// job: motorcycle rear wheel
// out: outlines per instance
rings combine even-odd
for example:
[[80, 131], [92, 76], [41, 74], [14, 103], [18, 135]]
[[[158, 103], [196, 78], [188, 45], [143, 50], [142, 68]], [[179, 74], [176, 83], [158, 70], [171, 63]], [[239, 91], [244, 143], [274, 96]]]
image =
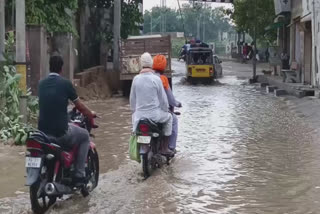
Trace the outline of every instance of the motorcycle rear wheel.
[[142, 165], [144, 177], [146, 180], [151, 174], [151, 165], [150, 161], [148, 157], [148, 152], [147, 154], [143, 154], [141, 160], [142, 158]]
[[92, 151], [89, 151], [88, 156], [88, 163], [87, 170], [86, 170], [88, 174], [88, 181], [87, 185], [83, 188], [82, 187], [81, 192], [84, 197], [88, 196], [91, 191], [93, 191], [93, 189], [97, 187], [99, 179], [99, 159], [98, 154], [96, 150]]
[[38, 181], [31, 185], [30, 188], [30, 194], [31, 206], [34, 213], [38, 214], [42, 214], [46, 212], [52, 204], [53, 205], [56, 201], [56, 197], [50, 197], [46, 195], [44, 194], [46, 193], [42, 193], [42, 195], [38, 195], [39, 190], [41, 181], [39, 178]]

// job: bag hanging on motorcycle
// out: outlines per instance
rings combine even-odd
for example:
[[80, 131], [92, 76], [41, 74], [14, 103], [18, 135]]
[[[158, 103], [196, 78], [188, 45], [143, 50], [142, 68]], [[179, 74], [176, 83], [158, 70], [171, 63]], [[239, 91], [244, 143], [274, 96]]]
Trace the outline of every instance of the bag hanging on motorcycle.
[[139, 145], [137, 142], [137, 136], [135, 135], [131, 135], [129, 142], [129, 151], [130, 159], [133, 160], [134, 160], [140, 163], [141, 161]]

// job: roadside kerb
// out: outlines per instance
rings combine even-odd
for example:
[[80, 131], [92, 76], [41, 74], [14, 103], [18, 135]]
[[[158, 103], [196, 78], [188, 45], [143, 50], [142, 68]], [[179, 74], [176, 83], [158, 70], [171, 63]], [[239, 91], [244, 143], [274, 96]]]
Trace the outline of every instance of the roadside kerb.
[[[319, 98], [320, 98], [320, 93], [318, 89], [310, 88], [309, 88], [305, 85], [301, 83], [287, 83], [283, 82], [281, 77], [277, 77], [269, 75], [258, 75], [258, 79], [257, 77], [258, 82], [271, 85], [268, 87], [267, 85], [267, 91], [268, 93], [268, 88], [270, 89], [269, 92], [273, 92], [272, 87], [276, 87], [273, 89], [279, 89], [284, 90], [286, 91], [288, 95], [292, 95], [301, 98], [305, 96], [315, 96]], [[278, 92], [281, 93], [283, 92]]]

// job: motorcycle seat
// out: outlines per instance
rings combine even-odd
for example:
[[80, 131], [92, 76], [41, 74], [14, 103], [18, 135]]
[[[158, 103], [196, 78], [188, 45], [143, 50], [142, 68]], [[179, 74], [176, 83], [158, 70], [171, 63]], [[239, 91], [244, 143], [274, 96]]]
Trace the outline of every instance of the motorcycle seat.
[[72, 150], [73, 148], [73, 146], [65, 142], [62, 142], [60, 139], [53, 136], [48, 136], [48, 140], [49, 139], [51, 144], [54, 144], [59, 146], [63, 149], [62, 150], [67, 152]]
[[156, 132], [161, 133], [161, 132], [163, 125], [162, 123], [158, 123], [153, 121], [149, 119], [143, 119], [139, 121], [138, 126], [141, 124], [145, 124], [149, 126], [152, 132]]
[[40, 143], [47, 144], [53, 144], [54, 146], [62, 148], [63, 147], [59, 144], [58, 139], [58, 138], [51, 136], [45, 134], [45, 133], [38, 130], [38, 131], [32, 133], [32, 136], [31, 134], [30, 138], [35, 140], [36, 141]]

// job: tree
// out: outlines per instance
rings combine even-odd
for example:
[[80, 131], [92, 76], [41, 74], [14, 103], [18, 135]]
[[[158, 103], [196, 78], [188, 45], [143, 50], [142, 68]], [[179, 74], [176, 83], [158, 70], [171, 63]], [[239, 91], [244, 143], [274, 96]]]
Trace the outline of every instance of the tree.
[[228, 14], [231, 14], [231, 17], [236, 25], [236, 29], [241, 32], [248, 32], [253, 38], [254, 29], [256, 25], [256, 35], [258, 40], [263, 40], [274, 41], [276, 37], [276, 30], [273, 30], [266, 34], [265, 29], [268, 25], [272, 24], [275, 16], [274, 4], [274, 0], [234, 0], [234, 11], [227, 11]]
[[[113, 39], [113, 14], [114, 0], [79, 0], [79, 8], [85, 8], [87, 5], [90, 11], [88, 16], [89, 18], [89, 22], [86, 26], [86, 34], [82, 48], [82, 54], [85, 54], [85, 60], [83, 60], [81, 66], [84, 68], [86, 68], [106, 63], [102, 60], [107, 60], [107, 55], [111, 44]], [[121, 7], [121, 36], [124, 40], [130, 35], [134, 35], [139, 33], [139, 27], [137, 24], [143, 22], [142, 15], [139, 11], [138, 7], [142, 0], [128, 0], [124, 1], [122, 0]], [[81, 15], [79, 13], [79, 18]]]
[[[78, 0], [27, 0], [26, 3], [26, 23], [32, 25], [43, 25], [49, 33], [56, 32], [70, 32], [76, 35], [78, 33], [72, 23], [73, 16], [76, 12], [78, 8]], [[7, 0], [6, 4], [7, 24], [15, 24], [10, 22], [10, 18], [15, 14], [12, 14], [12, 7], [15, 1], [13, 0]]]
[[[108, 43], [112, 41], [113, 35], [112, 31], [110, 31], [110, 27], [105, 19], [105, 13], [106, 9], [111, 11], [111, 16], [113, 21], [113, 8], [114, 0], [88, 0], [89, 6], [93, 12], [90, 18], [92, 26], [92, 34], [98, 42], [102, 41]], [[138, 6], [141, 0], [125, 0], [127, 1], [122, 1], [121, 6], [122, 6], [121, 10], [122, 14], [121, 25], [121, 37], [125, 39], [131, 34], [137, 34], [139, 30], [137, 23], [141, 23], [143, 20], [142, 14], [140, 14]], [[82, 0], [80, 1], [86, 1]]]
[[179, 12], [175, 10], [168, 8], [153, 7], [152, 10], [145, 12], [144, 19], [144, 33], [148, 33], [151, 32], [151, 17], [152, 19], [152, 32], [160, 32], [161, 20], [161, 14], [165, 14], [167, 19], [166, 26], [167, 32], [185, 32], [186, 36], [192, 35], [194, 38], [197, 34], [197, 26], [199, 18], [201, 22], [201, 37], [203, 33], [203, 28], [205, 25], [205, 30], [206, 40], [216, 40], [218, 37], [218, 31], [225, 32], [233, 31], [233, 27], [230, 23], [230, 18], [226, 16], [223, 8], [210, 8], [212, 7], [204, 8], [201, 3], [194, 7], [189, 4], [184, 4], [181, 9], [182, 13], [183, 19], [181, 17]]
[[139, 3], [142, 3], [142, 0], [127, 0], [122, 2], [122, 11], [121, 30], [121, 37], [125, 39], [130, 35], [135, 35], [139, 34], [139, 28], [137, 24], [143, 22], [143, 17], [141, 13], [139, 11]]
[[[172, 32], [183, 31], [181, 23], [177, 13], [178, 12], [173, 9], [169, 8], [153, 7], [150, 11], [146, 11], [144, 17], [144, 31], [145, 33], [154, 32], [160, 32], [161, 30], [161, 14], [165, 14], [166, 18], [166, 31], [168, 32]], [[152, 25], [152, 29], [151, 31], [151, 27]]]

